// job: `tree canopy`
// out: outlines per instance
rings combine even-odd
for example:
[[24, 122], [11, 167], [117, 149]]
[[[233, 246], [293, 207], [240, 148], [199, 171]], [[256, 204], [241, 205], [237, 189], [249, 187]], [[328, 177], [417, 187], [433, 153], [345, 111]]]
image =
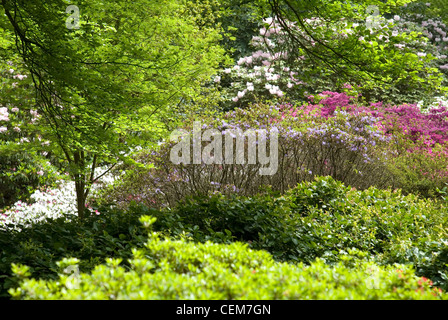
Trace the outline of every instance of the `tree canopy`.
[[36, 111], [42, 115], [45, 135], [60, 152], [77, 186], [79, 212], [81, 217], [90, 182], [94, 181], [94, 168], [101, 162], [114, 163], [130, 151], [135, 145], [154, 143], [159, 139], [167, 124], [176, 120], [176, 107], [182, 99], [191, 99], [198, 95], [202, 83], [208, 80], [225, 58], [225, 51], [217, 44], [221, 38], [220, 29], [201, 25], [201, 17], [191, 10], [192, 3], [187, 1], [167, 0], [163, 1], [143, 0], [129, 2], [115, 1], [79, 1], [76, 6], [79, 12], [63, 0], [41, 1], [14, 1], [2, 0], [2, 25], [7, 32], [5, 41], [10, 41], [9, 35], [14, 34], [16, 47], [25, 68], [28, 72], [36, 90]]

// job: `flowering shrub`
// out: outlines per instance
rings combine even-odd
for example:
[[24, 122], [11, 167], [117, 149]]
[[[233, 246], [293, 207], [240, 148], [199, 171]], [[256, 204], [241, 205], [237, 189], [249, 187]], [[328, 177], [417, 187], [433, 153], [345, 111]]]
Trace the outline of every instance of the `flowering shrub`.
[[42, 221], [48, 218], [52, 218], [54, 219], [65, 215], [66, 214], [76, 214], [76, 197], [74, 193], [74, 185], [66, 182], [56, 189], [52, 189], [43, 187], [35, 191], [30, 198], [33, 203], [28, 203], [20, 201], [16, 202], [11, 208], [3, 213], [0, 222], [1, 227], [14, 227], [28, 224]]
[[[208, 124], [203, 124], [202, 129], [217, 128], [224, 136], [227, 130], [265, 129], [268, 133], [271, 128], [278, 129], [278, 169], [273, 176], [261, 176], [257, 173], [262, 166], [258, 164], [200, 164], [195, 165], [173, 164], [170, 160], [170, 151], [178, 141], [163, 143], [159, 152], [140, 153], [139, 162], [154, 164], [155, 168], [142, 170], [137, 168], [129, 171], [129, 177], [121, 184], [106, 192], [111, 200], [116, 200], [123, 205], [132, 200], [151, 206], [172, 205], [189, 195], [208, 194], [215, 192], [226, 194], [237, 193], [251, 195], [261, 191], [262, 185], [271, 185], [274, 191], [282, 192], [302, 181], [309, 181], [316, 175], [329, 176], [358, 188], [366, 188], [372, 185], [402, 188], [406, 192], [417, 192], [425, 196], [432, 195], [448, 181], [447, 170], [448, 112], [445, 106], [434, 107], [425, 112], [415, 105], [405, 104], [395, 106], [385, 105], [381, 102], [363, 105], [351, 90], [341, 93], [328, 91], [308, 96], [309, 103], [295, 106], [287, 103], [270, 106], [263, 104], [252, 105], [251, 110], [236, 109], [223, 115], [220, 119], [204, 119]], [[248, 145], [243, 151], [247, 154]]]
[[434, 108], [436, 108], [444, 106], [448, 106], [448, 97], [446, 96], [436, 96], [432, 102], [428, 103], [424, 103], [423, 101], [419, 101], [417, 105], [423, 113], [427, 113], [430, 110]]
[[381, 120], [379, 127], [394, 140], [390, 145], [394, 155], [389, 160], [390, 167], [395, 177], [394, 185], [401, 188], [407, 192], [419, 193], [425, 196], [435, 196], [437, 188], [442, 188], [448, 181], [448, 109], [444, 106], [434, 107], [424, 113], [415, 105], [406, 105], [376, 108], [374, 112]]
[[[24, 227], [49, 219], [54, 219], [71, 215], [77, 215], [75, 186], [74, 182], [63, 180], [58, 180], [58, 184], [54, 187], [44, 186], [39, 188], [32, 193], [28, 202], [24, 202], [20, 200], [15, 203], [9, 208], [0, 213], [0, 229], [15, 229], [20, 230]], [[91, 197], [94, 197], [100, 185], [106, 185], [112, 183], [115, 178], [109, 174], [102, 177], [98, 184], [93, 184]], [[96, 214], [100, 214], [99, 211], [86, 204], [87, 208]], [[97, 170], [100, 174], [106, 170], [105, 168], [98, 168]]]
[[426, 113], [423, 113], [416, 105], [402, 105], [389, 108], [384, 108], [383, 115], [385, 121], [384, 125], [387, 132], [391, 133], [403, 133], [413, 142], [421, 141], [425, 147], [430, 147], [434, 146], [437, 144], [444, 145], [448, 140], [448, 108], [444, 106], [433, 108]]
[[18, 200], [27, 201], [33, 190], [40, 186], [53, 184], [58, 178], [55, 167], [50, 164], [52, 152], [49, 146], [49, 141], [43, 137], [43, 132], [38, 130], [38, 126], [41, 116], [34, 108], [35, 102], [32, 80], [26, 73], [22, 71], [23, 67], [18, 61], [1, 61], [0, 66], [0, 74], [2, 78], [0, 94], [0, 209], [10, 205]]
[[[437, 188], [442, 188], [448, 181], [448, 109], [443, 103], [427, 108], [421, 108], [412, 104], [404, 104], [395, 106], [385, 105], [381, 102], [371, 103], [369, 107], [358, 103], [356, 98], [344, 93], [324, 92], [320, 94], [307, 97], [313, 102], [301, 108], [307, 112], [319, 112], [325, 121], [333, 117], [337, 106], [352, 115], [361, 114], [375, 118], [373, 126], [387, 136], [388, 157], [383, 159], [388, 163], [391, 174], [391, 186], [402, 188], [405, 192], [417, 192], [426, 196], [435, 194]], [[296, 117], [296, 112], [281, 117]]]
[[448, 75], [448, 27], [442, 20], [442, 16], [436, 16], [430, 12], [431, 8], [426, 3], [420, 2], [409, 3], [406, 7], [403, 7], [400, 13], [402, 20], [408, 21], [420, 27], [424, 36], [429, 40], [424, 52], [421, 53], [422, 55], [431, 54], [437, 58], [437, 67], [446, 75]]
[[[389, 28], [389, 34], [381, 34], [377, 27], [373, 30], [378, 36], [375, 41], [382, 44], [386, 41], [391, 41], [395, 47], [397, 52], [404, 54], [411, 52], [417, 56], [426, 66], [426, 70], [417, 72], [420, 74], [426, 74], [427, 79], [434, 79], [438, 77], [436, 90], [420, 90], [424, 88], [415, 87], [411, 88], [405, 81], [399, 81], [397, 85], [388, 89], [372, 86], [370, 95], [374, 97], [376, 101], [383, 101], [392, 102], [396, 104], [403, 103], [416, 103], [420, 101], [427, 103], [434, 100], [433, 96], [446, 93], [448, 64], [447, 54], [448, 46], [447, 27], [440, 18], [429, 12], [430, 8], [429, 3], [421, 2], [412, 2], [400, 8], [393, 13], [393, 17], [388, 21], [393, 21]], [[418, 36], [412, 39], [407, 39], [402, 36], [406, 34], [410, 35], [417, 34]], [[403, 76], [404, 79], [409, 79], [409, 73]]]
[[[366, 188], [372, 185], [385, 186], [389, 179], [383, 157], [387, 158], [387, 146], [388, 139], [375, 125], [376, 119], [370, 115], [350, 113], [340, 110], [336, 110], [336, 106], [344, 96], [340, 94], [335, 101], [330, 98], [324, 99], [322, 104], [297, 108], [287, 104], [272, 107], [262, 104], [255, 105], [249, 110], [238, 109], [224, 114], [221, 119], [205, 119], [202, 129], [216, 128], [224, 136], [228, 130], [265, 129], [267, 133], [266, 144], [269, 148], [270, 137], [269, 132], [275, 128], [278, 132], [278, 169], [271, 175], [260, 175], [259, 170], [265, 166], [259, 163], [250, 164], [247, 160], [244, 164], [237, 164], [235, 153], [233, 164], [229, 164], [226, 159], [225, 163], [175, 164], [170, 160], [171, 151], [178, 141], [165, 142], [157, 152], [141, 152], [137, 162], [154, 164], [154, 168], [146, 169], [131, 167], [126, 178], [104, 192], [108, 200], [113, 201], [125, 206], [132, 200], [151, 206], [175, 205], [178, 201], [190, 195], [207, 194], [218, 192], [225, 194], [238, 193], [242, 195], [251, 195], [261, 191], [263, 185], [270, 185], [274, 191], [283, 192], [301, 181], [311, 181], [315, 175], [331, 175], [336, 179], [358, 188]], [[245, 139], [244, 156], [248, 154], [249, 144]], [[332, 116], [321, 116], [331, 109]], [[224, 142], [221, 150], [227, 150]], [[203, 148], [209, 143], [202, 141]], [[192, 128], [186, 127], [187, 132]]]
[[[226, 88], [224, 95], [237, 106], [246, 106], [252, 102], [265, 99], [280, 100], [285, 96], [297, 101], [303, 101], [308, 94], [329, 90], [342, 90], [346, 88], [355, 88], [365, 96], [368, 101], [385, 100], [397, 103], [408, 102], [418, 102], [424, 96], [430, 95], [441, 89], [446, 60], [446, 47], [442, 45], [445, 31], [437, 27], [446, 28], [442, 23], [431, 20], [432, 25], [442, 36], [433, 42], [428, 22], [421, 24], [421, 16], [417, 17], [411, 12], [401, 16], [397, 15], [388, 20], [382, 17], [377, 22], [379, 27], [369, 28], [364, 21], [346, 19], [327, 21], [317, 18], [304, 19], [302, 27], [288, 21], [281, 22], [274, 18], [264, 19], [259, 35], [252, 38], [253, 53], [239, 59], [234, 67], [225, 69], [221, 76], [215, 77], [215, 82], [220, 83]], [[316, 57], [324, 56], [331, 60], [334, 53], [327, 48], [338, 48], [338, 52], [349, 50], [348, 54], [352, 64], [366, 65], [364, 69], [346, 65], [346, 61], [338, 56], [326, 64]], [[301, 40], [301, 44], [304, 48], [291, 45], [291, 34]], [[367, 76], [366, 72], [378, 73], [374, 79]], [[406, 70], [396, 65], [406, 65]], [[282, 23], [287, 25], [287, 32], [283, 27]], [[332, 62], [335, 66], [329, 67]]]

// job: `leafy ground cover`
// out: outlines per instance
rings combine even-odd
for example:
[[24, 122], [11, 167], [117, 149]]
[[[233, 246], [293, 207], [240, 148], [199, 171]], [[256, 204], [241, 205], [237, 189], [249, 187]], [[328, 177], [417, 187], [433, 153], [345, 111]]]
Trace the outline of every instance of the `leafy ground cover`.
[[[28, 279], [29, 273], [27, 267], [14, 265], [14, 273], [22, 280], [20, 288], [9, 290], [14, 298], [29, 299], [169, 299], [332, 299], [445, 299], [447, 295], [438, 288], [432, 286], [431, 280], [415, 277], [411, 267], [404, 265], [397, 265], [382, 267], [349, 255], [341, 256], [341, 262], [331, 267], [318, 260], [307, 266], [275, 262], [267, 252], [251, 250], [241, 243], [223, 244], [206, 243], [196, 244], [183, 240], [174, 241], [168, 239], [162, 240], [157, 233], [149, 233], [149, 239], [144, 248], [132, 252], [131, 271], [119, 266], [121, 259], [108, 259], [106, 264], [97, 266], [89, 273], [82, 273], [75, 279], [61, 272], [56, 280], [40, 280]], [[58, 263], [59, 267], [76, 266], [77, 259], [67, 259]], [[156, 219], [145, 215], [141, 220], [147, 228]]]
[[[391, 293], [389, 289], [399, 286], [388, 277], [397, 277], [396, 270], [405, 270], [414, 284], [412, 290], [421, 290], [415, 284], [426, 279], [432, 290], [446, 290], [448, 282], [447, 218], [446, 202], [420, 198], [414, 195], [403, 195], [400, 191], [382, 190], [373, 187], [366, 190], [356, 190], [329, 177], [320, 177], [312, 182], [304, 182], [283, 195], [266, 194], [249, 197], [216, 195], [190, 198], [173, 208], [157, 209], [135, 204], [128, 210], [100, 208], [100, 216], [94, 213], [82, 223], [62, 218], [37, 223], [21, 231], [3, 231], [0, 235], [3, 251], [0, 257], [2, 274], [2, 297], [10, 297], [7, 291], [17, 298], [107, 298], [108, 291], [97, 290], [96, 281], [114, 282], [114, 298], [136, 297], [145, 298], [232, 298], [232, 294], [208, 287], [205, 291], [187, 294], [195, 281], [209, 281], [205, 266], [216, 260], [222, 249], [231, 255], [247, 250], [266, 257], [273, 268], [285, 268], [297, 276], [311, 268], [336, 277], [355, 277], [349, 281], [365, 283], [349, 290], [335, 287], [334, 296], [318, 290], [310, 284], [309, 292], [291, 288], [285, 283], [284, 291], [292, 292], [290, 298], [342, 298], [344, 294], [355, 299], [377, 299], [425, 298], [425, 296], [411, 294], [404, 283], [403, 295]], [[272, 286], [261, 290], [258, 297], [240, 291], [246, 286], [257, 286], [258, 280], [253, 283], [235, 283], [235, 298], [278, 298], [276, 288], [280, 280], [274, 277]], [[366, 270], [376, 270], [385, 277], [382, 281], [394, 283], [384, 293], [365, 291]], [[80, 291], [69, 291], [64, 281], [70, 276], [61, 271], [71, 264], [78, 264], [86, 287]], [[148, 281], [157, 281], [162, 275], [167, 277], [166, 288], [180, 286], [184, 288], [180, 291], [141, 291], [139, 286]], [[162, 255], [154, 253], [149, 255], [135, 251], [152, 245], [156, 248], [165, 248]], [[186, 259], [187, 269], [167, 274], [181, 259]], [[231, 262], [213, 270], [220, 274], [228, 274]], [[118, 289], [125, 280], [136, 284], [123, 291]], [[149, 224], [158, 235], [148, 239], [146, 228]], [[139, 269], [134, 259], [146, 259], [144, 269]], [[114, 266], [102, 264], [109, 258], [120, 259]], [[176, 248], [177, 257], [168, 257], [169, 248]], [[11, 268], [11, 264], [27, 265], [27, 270]], [[19, 274], [31, 276], [37, 279], [24, 282]], [[241, 268], [253, 269], [246, 259]], [[108, 277], [113, 274], [122, 274], [118, 279]], [[200, 263], [195, 261], [197, 255], [203, 257]], [[155, 218], [143, 218], [143, 225], [139, 220], [148, 215]], [[10, 291], [23, 285], [21, 291]], [[143, 280], [147, 275], [155, 279]], [[190, 270], [194, 266], [204, 269]]]

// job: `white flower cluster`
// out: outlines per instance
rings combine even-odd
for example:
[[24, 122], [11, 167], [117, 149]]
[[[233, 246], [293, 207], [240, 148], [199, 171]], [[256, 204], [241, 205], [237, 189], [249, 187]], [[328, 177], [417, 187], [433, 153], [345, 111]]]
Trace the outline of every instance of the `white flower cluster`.
[[[30, 196], [34, 203], [28, 204], [21, 201], [16, 202], [9, 210], [0, 215], [0, 229], [13, 229], [20, 230], [20, 225], [26, 226], [34, 222], [39, 222], [51, 218], [55, 219], [69, 215], [77, 215], [75, 184], [71, 181], [65, 181], [61, 180], [58, 188], [50, 189], [49, 187], [37, 190]], [[100, 182], [107, 185], [111, 183], [117, 178], [108, 173], [101, 177]], [[101, 174], [107, 169], [103, 167], [96, 170], [96, 177]], [[94, 183], [91, 190], [91, 195], [94, 195], [98, 188]], [[9, 224], [12, 226], [7, 226]]]
[[431, 109], [443, 107], [448, 107], [448, 96], [437, 96], [439, 97], [434, 97], [435, 101], [432, 103], [428, 105], [421, 101], [417, 104], [421, 111], [425, 113], [429, 112]]

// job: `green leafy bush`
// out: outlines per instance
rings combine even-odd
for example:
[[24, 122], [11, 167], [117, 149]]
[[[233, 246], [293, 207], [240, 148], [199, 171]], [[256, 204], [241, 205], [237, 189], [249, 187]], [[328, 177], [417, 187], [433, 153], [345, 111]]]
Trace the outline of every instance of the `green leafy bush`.
[[397, 157], [391, 159], [390, 164], [391, 171], [396, 178], [396, 183], [404, 192], [409, 193], [419, 194], [425, 197], [438, 197], [437, 189], [443, 188], [448, 182], [448, 159], [447, 144], [436, 144], [428, 153], [428, 149], [417, 149], [414, 145], [421, 145], [424, 143], [413, 143], [401, 138], [398, 144], [401, 150]]
[[51, 164], [47, 158], [32, 151], [24, 152], [23, 151], [8, 155], [3, 153], [0, 149], [0, 213], [3, 209], [7, 209], [18, 201], [31, 202], [30, 197], [34, 191], [43, 186], [56, 186], [57, 182], [64, 178], [57, 171], [56, 167]]
[[253, 249], [266, 249], [277, 259], [281, 260], [310, 261], [315, 259], [315, 253], [309, 256], [311, 260], [307, 259], [310, 245], [315, 239], [310, 232], [310, 228], [306, 225], [302, 224], [291, 215], [289, 210], [281, 205], [281, 200], [277, 200], [269, 195], [261, 195], [250, 197], [213, 195], [209, 197], [197, 197], [186, 200], [171, 210], [149, 211], [158, 219], [154, 226], [157, 231], [167, 230], [171, 236], [179, 236], [185, 234], [196, 241], [203, 242], [209, 240], [221, 243], [229, 243], [236, 241], [250, 243]]
[[[85, 273], [69, 275], [61, 271], [58, 278], [53, 280], [41, 280], [29, 279], [28, 267], [24, 266], [14, 265], [15, 274], [20, 280], [20, 287], [9, 291], [15, 299], [118, 299], [287, 299], [444, 299], [448, 296], [437, 288], [431, 288], [431, 282], [426, 279], [416, 277], [410, 266], [398, 265], [382, 267], [370, 262], [348, 255], [342, 256], [342, 262], [331, 267], [318, 260], [309, 266], [275, 262], [267, 252], [252, 250], [242, 243], [216, 244], [209, 242], [197, 244], [182, 240], [160, 240], [158, 233], [151, 233], [145, 248], [133, 250], [130, 271], [120, 266], [121, 259], [108, 259], [105, 265], [96, 266], [91, 274]], [[77, 263], [76, 258], [59, 262], [59, 267], [66, 267]], [[147, 216], [143, 220], [148, 227], [155, 219]]]
[[[353, 250], [361, 251], [379, 266], [386, 269], [397, 263], [412, 266], [416, 274], [431, 279], [433, 284], [443, 289], [448, 289], [448, 223], [446, 202], [420, 198], [414, 194], [404, 195], [399, 191], [373, 189], [357, 190], [329, 177], [318, 177], [312, 182], [304, 182], [282, 195], [271, 191], [250, 197], [218, 194], [188, 198], [174, 207], [159, 210], [135, 204], [126, 212], [116, 209], [102, 210], [99, 216], [93, 215], [81, 223], [74, 220], [67, 223], [62, 219], [36, 224], [19, 232], [0, 232], [0, 280], [2, 297], [7, 297], [6, 289], [16, 287], [18, 279], [11, 276], [11, 263], [28, 265], [33, 278], [57, 281], [58, 260], [71, 257], [79, 259], [79, 271], [88, 273], [107, 258], [121, 258], [123, 270], [129, 270], [131, 266], [127, 259], [131, 258], [131, 247], [141, 247], [147, 239], [146, 233], [137, 219], [144, 215], [154, 216], [157, 220], [151, 227], [160, 234], [173, 238], [171, 248], [176, 247], [178, 252], [191, 252], [196, 245], [183, 241], [190, 239], [197, 243], [213, 242], [234, 246], [236, 242], [247, 244], [251, 250], [266, 250], [276, 262], [295, 262], [311, 266], [325, 262], [327, 266], [318, 268], [336, 268], [345, 261], [345, 255]], [[163, 274], [168, 279], [166, 285], [171, 287], [171, 275]], [[65, 268], [70, 264], [68, 260], [62, 264]], [[156, 272], [153, 279], [163, 276]], [[215, 247], [209, 243], [206, 247]], [[186, 287], [185, 292], [192, 288]]]
[[444, 289], [448, 289], [448, 266], [447, 262], [448, 236], [447, 232], [448, 222], [447, 208], [446, 203], [434, 200], [424, 199], [412, 194], [403, 195], [400, 190], [383, 190], [372, 188], [361, 191], [345, 187], [329, 178], [319, 179], [314, 183], [304, 183], [289, 192], [287, 196], [292, 203], [293, 210], [298, 210], [300, 214], [307, 213], [304, 223], [312, 223], [315, 234], [320, 234], [321, 239], [319, 243], [328, 249], [322, 257], [330, 261], [337, 261], [337, 249], [355, 247], [373, 254], [378, 262], [385, 264], [396, 263], [410, 263], [414, 265], [418, 274], [429, 278]]
[[278, 195], [256, 195], [251, 197], [214, 195], [188, 199], [174, 208], [162, 210], [149, 210], [143, 211], [159, 218], [154, 226], [156, 231], [164, 231], [175, 237], [185, 234], [195, 241], [203, 242], [209, 240], [221, 243], [229, 243], [234, 240], [249, 243], [251, 248], [268, 250], [276, 260], [311, 263], [317, 258], [321, 258], [331, 265], [340, 261], [340, 250], [347, 251], [353, 248], [369, 253], [380, 263], [387, 264], [396, 263], [409, 263], [414, 265], [419, 275], [429, 277], [439, 286], [448, 288], [448, 268], [446, 264], [448, 218], [445, 204], [433, 200], [423, 199], [411, 194], [403, 195], [400, 190], [382, 190], [371, 188], [362, 191], [346, 186], [330, 177], [319, 177], [313, 182], [303, 182], [280, 198]]
[[61, 259], [68, 257], [73, 257], [81, 259], [80, 270], [88, 272], [96, 265], [103, 262], [106, 257], [123, 258], [125, 262], [131, 255], [131, 248], [141, 246], [147, 239], [145, 230], [139, 221], [140, 213], [136, 212], [125, 213], [118, 210], [106, 210], [106, 208], [101, 208], [102, 215], [92, 215], [80, 222], [74, 215], [68, 215], [64, 218], [52, 219], [25, 227], [21, 231], [9, 230], [0, 230], [0, 298], [9, 298], [7, 290], [17, 285], [17, 281], [12, 277], [11, 263], [27, 264], [33, 277], [45, 279], [55, 279], [58, 269], [56, 262]]

